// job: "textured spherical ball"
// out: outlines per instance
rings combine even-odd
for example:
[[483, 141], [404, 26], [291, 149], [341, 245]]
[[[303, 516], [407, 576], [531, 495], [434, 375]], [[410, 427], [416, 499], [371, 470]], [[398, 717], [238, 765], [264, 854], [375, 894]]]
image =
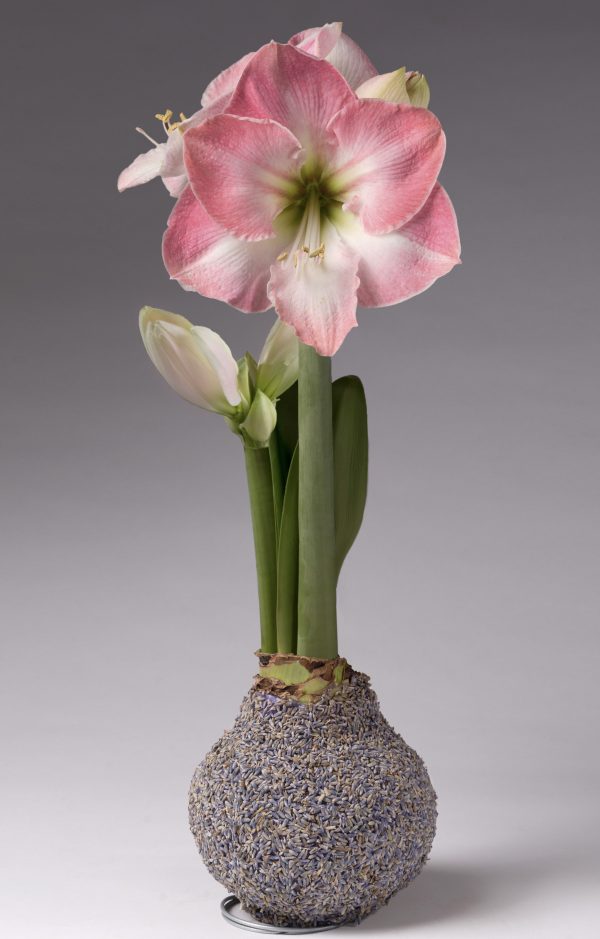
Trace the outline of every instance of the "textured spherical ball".
[[245, 698], [233, 728], [218, 741], [194, 773], [190, 793], [190, 825], [205, 864], [216, 879], [239, 898], [244, 908], [259, 920], [276, 925], [307, 926], [355, 922], [379, 908], [419, 873], [427, 858], [435, 832], [436, 798], [424, 763], [384, 719], [366, 675], [355, 673], [338, 687], [331, 685], [314, 705], [252, 689]]

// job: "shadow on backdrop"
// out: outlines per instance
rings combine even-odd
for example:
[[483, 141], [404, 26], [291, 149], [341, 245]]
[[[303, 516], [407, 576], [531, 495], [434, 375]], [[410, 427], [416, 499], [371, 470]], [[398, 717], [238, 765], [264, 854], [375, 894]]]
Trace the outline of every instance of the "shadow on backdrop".
[[589, 875], [591, 864], [583, 858], [574, 859], [572, 855], [564, 857], [540, 857], [509, 860], [489, 861], [471, 865], [460, 862], [455, 864], [431, 862], [413, 884], [398, 893], [386, 907], [364, 921], [367, 929], [373, 932], [404, 929], [474, 915], [496, 914], [500, 909], [510, 909], [531, 898], [538, 890], [547, 888], [549, 883], [571, 877], [581, 869], [585, 869]]

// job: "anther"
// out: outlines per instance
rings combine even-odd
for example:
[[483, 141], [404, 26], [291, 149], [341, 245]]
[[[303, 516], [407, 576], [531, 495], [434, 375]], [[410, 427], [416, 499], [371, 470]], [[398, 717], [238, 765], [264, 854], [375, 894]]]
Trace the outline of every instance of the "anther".
[[173, 112], [171, 109], [167, 109], [164, 114], [158, 113], [154, 117], [161, 122], [167, 134], [171, 134], [174, 130], [179, 129], [182, 121], [186, 120], [185, 116], [181, 113], [180, 116], [180, 121], [175, 122], [171, 122], [171, 118], [173, 117]]
[[181, 134], [185, 134], [185, 129], [182, 125], [187, 119], [186, 115], [181, 111], [179, 115], [180, 120], [172, 125], [172, 130], [177, 129]]
[[278, 261], [284, 261], [286, 260], [288, 256], [288, 251], [284, 251], [278, 255], [276, 259]]

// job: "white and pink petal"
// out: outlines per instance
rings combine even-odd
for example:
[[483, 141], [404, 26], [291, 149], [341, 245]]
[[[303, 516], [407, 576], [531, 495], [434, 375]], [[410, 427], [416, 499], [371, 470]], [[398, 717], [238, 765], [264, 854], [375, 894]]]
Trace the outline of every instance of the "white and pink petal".
[[195, 291], [205, 296], [221, 300], [245, 312], [259, 312], [269, 309], [272, 304], [267, 294], [271, 266], [289, 239], [289, 235], [261, 241], [249, 242], [236, 238], [211, 217], [188, 186], [175, 206], [168, 220], [168, 227], [163, 238], [163, 259], [168, 273], [186, 289]]
[[428, 200], [422, 208], [402, 229], [382, 235], [373, 235], [364, 231], [359, 221], [339, 212], [337, 220], [342, 238], [359, 256], [358, 273], [359, 278], [358, 303], [365, 307], [378, 307], [391, 305], [403, 301], [424, 291], [436, 280], [460, 263], [460, 242], [456, 218], [451, 201], [441, 185], [436, 184]]
[[357, 100], [335, 116], [329, 127], [331, 135], [327, 185], [333, 194], [344, 201], [344, 207], [360, 217], [365, 230], [373, 234], [382, 234], [400, 228], [423, 206], [435, 183], [445, 154], [445, 137], [438, 119], [429, 110], [373, 99]]
[[339, 21], [319, 27], [305, 30], [292, 37], [289, 42], [296, 47], [316, 57], [325, 59], [337, 69], [353, 89], [377, 74], [376, 68], [360, 47], [348, 36], [342, 32], [342, 25]]
[[320, 27], [309, 28], [296, 34], [289, 39], [289, 44], [317, 58], [322, 59], [326, 58], [333, 50], [342, 35], [342, 22], [328, 23]]
[[231, 232], [241, 238], [257, 240], [274, 236], [273, 219], [296, 197], [302, 150], [300, 143], [288, 129], [273, 121], [242, 118], [229, 114], [223, 114], [204, 122], [199, 126], [186, 132], [184, 138], [185, 165], [192, 189], [213, 218]]
[[341, 238], [334, 226], [327, 222], [321, 231], [325, 247], [324, 256], [312, 258], [301, 252], [295, 260], [293, 255], [273, 265], [267, 293], [280, 318], [291, 326], [301, 341], [314, 347], [319, 354], [331, 357], [337, 350], [350, 330], [357, 325], [356, 316], [358, 280], [357, 274], [358, 256], [355, 250]]
[[213, 105], [222, 102], [225, 97], [232, 94], [245, 68], [252, 58], [255, 53], [252, 52], [245, 55], [223, 71], [212, 80], [206, 88], [201, 99], [201, 105], [205, 108]]
[[227, 112], [244, 117], [267, 118], [286, 126], [310, 153], [319, 152], [327, 124], [341, 109], [355, 101], [354, 93], [336, 69], [326, 61], [317, 59], [291, 45], [272, 42], [260, 49], [245, 70], [232, 97]]
[[129, 188], [144, 184], [161, 175], [167, 141], [155, 146], [150, 150], [139, 155], [120, 173], [117, 183], [118, 192], [121, 192]]

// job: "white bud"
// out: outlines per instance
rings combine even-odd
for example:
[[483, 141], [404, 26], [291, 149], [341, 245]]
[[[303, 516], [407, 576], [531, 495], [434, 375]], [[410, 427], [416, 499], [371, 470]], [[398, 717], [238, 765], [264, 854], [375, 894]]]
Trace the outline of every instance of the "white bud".
[[428, 107], [430, 96], [429, 87], [424, 75], [415, 71], [408, 71], [403, 67], [393, 72], [377, 75], [369, 79], [359, 86], [356, 93], [359, 98], [375, 98], [398, 104], [410, 104], [417, 107]]
[[298, 342], [294, 330], [281, 320], [277, 321], [268, 334], [259, 359], [257, 377], [257, 387], [273, 400], [277, 398], [287, 390], [298, 379]]
[[145, 306], [141, 311], [139, 321], [142, 338], [149, 357], [162, 376], [182, 398], [204, 409], [226, 415], [232, 415], [241, 401], [238, 385], [238, 366], [228, 346], [217, 333], [205, 327], [194, 326], [182, 316]]
[[239, 426], [243, 433], [244, 437], [251, 446], [260, 447], [267, 446], [272, 433], [276, 426], [277, 416], [275, 405], [269, 397], [259, 389], [257, 391], [251, 406], [245, 419]]

